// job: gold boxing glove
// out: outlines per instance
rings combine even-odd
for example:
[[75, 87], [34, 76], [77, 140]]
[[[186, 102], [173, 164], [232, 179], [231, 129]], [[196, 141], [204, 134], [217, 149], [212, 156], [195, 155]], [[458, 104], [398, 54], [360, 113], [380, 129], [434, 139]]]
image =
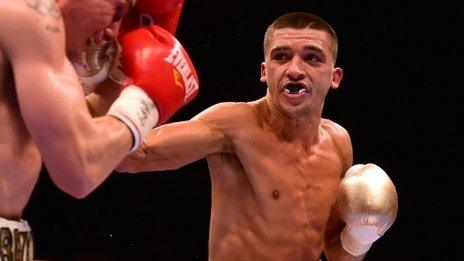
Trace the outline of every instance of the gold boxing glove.
[[341, 237], [341, 242], [344, 249], [352, 255], [357, 256], [365, 254], [374, 242], [378, 239], [390, 228], [397, 216], [398, 202], [396, 190], [394, 185], [387, 174], [381, 168], [374, 164], [358, 164], [351, 167], [346, 173], [339, 186], [337, 201], [337, 207], [343, 220], [347, 224], [342, 232]]
[[73, 64], [79, 78], [79, 80], [84, 90], [84, 94], [87, 95], [93, 92], [97, 86], [105, 81], [109, 76], [110, 70], [114, 67], [114, 63], [118, 54], [118, 47], [116, 42], [102, 40], [96, 37], [88, 39], [86, 50], [81, 55], [78, 61]]

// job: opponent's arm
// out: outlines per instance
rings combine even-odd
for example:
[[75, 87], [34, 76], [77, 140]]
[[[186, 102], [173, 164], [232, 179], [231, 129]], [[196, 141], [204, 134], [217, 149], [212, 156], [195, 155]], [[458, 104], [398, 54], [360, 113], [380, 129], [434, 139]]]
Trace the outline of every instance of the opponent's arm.
[[175, 169], [215, 153], [227, 153], [233, 151], [233, 145], [232, 141], [235, 131], [241, 127], [236, 123], [241, 114], [239, 106], [232, 103], [221, 103], [210, 108], [202, 112], [191, 120], [163, 125], [152, 130], [145, 140], [141, 148], [135, 153], [130, 155], [118, 166], [117, 171], [134, 173], [138, 172], [162, 170]]
[[51, 177], [56, 184], [67, 193], [80, 198], [85, 196], [98, 186], [111, 172], [114, 167], [128, 152], [133, 142], [129, 129], [119, 120], [111, 116], [106, 116], [99, 118], [92, 118], [87, 109], [82, 89], [73, 67], [66, 57], [65, 48], [65, 36], [63, 22], [59, 11], [53, 0], [46, 1], [9, 1], [2, 5], [0, 17], [0, 47], [10, 62], [12, 67], [21, 114], [28, 129], [39, 149]]
[[90, 112], [93, 117], [97, 117], [104, 116], [108, 111], [113, 102], [117, 99], [120, 93], [120, 88], [119, 84], [109, 79], [98, 85], [95, 90], [91, 93], [85, 96], [86, 101]]

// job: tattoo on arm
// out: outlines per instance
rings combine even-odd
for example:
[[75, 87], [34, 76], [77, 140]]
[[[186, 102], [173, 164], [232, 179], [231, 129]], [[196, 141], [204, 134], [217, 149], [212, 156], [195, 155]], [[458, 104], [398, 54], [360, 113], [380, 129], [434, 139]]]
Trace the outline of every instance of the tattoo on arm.
[[[61, 20], [62, 18], [60, 11], [56, 5], [55, 0], [24, 0], [27, 6], [34, 10], [35, 11], [42, 16], [47, 18], [50, 17], [55, 19], [56, 20]], [[51, 20], [47, 19], [46, 26], [45, 30], [56, 33], [60, 32], [60, 29], [58, 25], [49, 24]]]

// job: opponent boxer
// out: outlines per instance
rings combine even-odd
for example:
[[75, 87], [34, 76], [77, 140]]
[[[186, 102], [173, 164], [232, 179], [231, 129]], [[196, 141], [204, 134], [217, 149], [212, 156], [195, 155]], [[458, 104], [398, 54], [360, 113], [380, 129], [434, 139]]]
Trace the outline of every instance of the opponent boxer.
[[[166, 118], [195, 96], [195, 90], [185, 94], [185, 76], [178, 69], [180, 63], [195, 74], [187, 55], [178, 41], [166, 31], [156, 27], [132, 31], [124, 35], [122, 47], [124, 51], [123, 64], [127, 78], [122, 91], [105, 116], [92, 118], [87, 108], [83, 90], [72, 64], [79, 60], [80, 53], [84, 51], [88, 39], [102, 37], [106, 40], [116, 38], [122, 18], [133, 3], [125, 0], [34, 0], [9, 0], [0, 4], [0, 118], [2, 122], [0, 126], [0, 260], [33, 260], [33, 243], [30, 227], [22, 218], [22, 213], [37, 181], [43, 160], [54, 183], [62, 190], [77, 198], [85, 197], [107, 178], [114, 168], [129, 151], [137, 148], [147, 132], [159, 122], [158, 118]], [[174, 62], [169, 60], [174, 54], [176, 58]], [[144, 52], [145, 56], [136, 56]], [[149, 68], [142, 66], [149, 63]]]
[[174, 169], [207, 156], [212, 181], [212, 204], [209, 243], [209, 260], [318, 260], [323, 252], [329, 260], [362, 260], [371, 245], [392, 225], [396, 215], [396, 194], [393, 184], [381, 169], [370, 164], [352, 166], [353, 154], [349, 133], [341, 126], [330, 120], [322, 118], [324, 100], [330, 88], [338, 89], [343, 75], [342, 69], [335, 66], [338, 46], [337, 36], [331, 26], [318, 16], [306, 13], [289, 13], [278, 18], [268, 27], [264, 39], [264, 61], [261, 65], [261, 81], [267, 84], [267, 94], [261, 99], [250, 102], [232, 102], [216, 104], [188, 121], [167, 124], [152, 130], [139, 150], [125, 159], [117, 169], [120, 172], [138, 172]]
[[[121, 50], [117, 43], [113, 41], [108, 41], [104, 34], [101, 33], [89, 39], [85, 50], [74, 64], [80, 80], [86, 94], [86, 98], [91, 112], [93, 116], [103, 116], [108, 110], [110, 105], [118, 96], [120, 89], [116, 87], [126, 77], [116, 68], [119, 66], [118, 59]], [[161, 27], [174, 35], [176, 34], [181, 14], [183, 8], [184, 0], [142, 0], [136, 2], [134, 8], [130, 8], [127, 14], [121, 22], [121, 27], [119, 31], [123, 35], [138, 28], [156, 25]]]

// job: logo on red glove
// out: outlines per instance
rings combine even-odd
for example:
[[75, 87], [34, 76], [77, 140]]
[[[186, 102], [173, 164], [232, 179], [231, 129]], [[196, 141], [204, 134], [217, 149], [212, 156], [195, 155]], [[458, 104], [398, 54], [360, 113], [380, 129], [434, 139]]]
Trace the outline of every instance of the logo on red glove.
[[189, 66], [188, 62], [181, 48], [181, 44], [176, 40], [174, 47], [168, 55], [164, 60], [172, 64], [180, 74], [182, 78], [184, 84], [183, 85], [178, 82], [178, 77], [175, 77], [179, 74], [174, 74], [174, 78], [176, 79], [176, 84], [183, 89], [185, 89], [185, 93], [184, 102], [189, 101], [194, 98], [194, 95], [197, 91], [199, 87], [199, 83], [195, 76], [195, 73], [191, 69], [191, 65]]

